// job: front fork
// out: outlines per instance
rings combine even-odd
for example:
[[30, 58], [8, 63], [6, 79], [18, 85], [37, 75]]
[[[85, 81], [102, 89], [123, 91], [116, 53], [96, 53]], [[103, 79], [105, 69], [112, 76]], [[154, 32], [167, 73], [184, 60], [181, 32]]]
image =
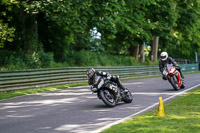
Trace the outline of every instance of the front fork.
[[180, 73], [179, 73], [172, 75], [168, 75], [167, 77], [169, 82], [170, 82], [169, 78], [170, 80], [170, 76], [173, 76], [173, 78], [177, 85], [178, 83], [178, 86], [181, 86], [182, 82], [181, 78]]

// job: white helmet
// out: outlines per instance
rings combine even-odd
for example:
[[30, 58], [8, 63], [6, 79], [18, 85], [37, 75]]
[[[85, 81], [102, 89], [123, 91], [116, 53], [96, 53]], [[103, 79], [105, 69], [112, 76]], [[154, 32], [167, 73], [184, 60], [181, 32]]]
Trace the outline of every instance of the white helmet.
[[168, 53], [166, 52], [162, 52], [160, 58], [161, 56], [161, 60], [164, 61], [168, 58]]

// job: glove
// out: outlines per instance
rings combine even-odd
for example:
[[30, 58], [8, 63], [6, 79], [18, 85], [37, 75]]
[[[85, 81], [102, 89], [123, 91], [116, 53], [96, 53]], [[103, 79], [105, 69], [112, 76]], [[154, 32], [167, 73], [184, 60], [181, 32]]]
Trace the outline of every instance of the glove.
[[167, 75], [167, 72], [164, 70], [162, 73], [163, 76]]
[[110, 80], [111, 79], [111, 75], [109, 75], [111, 74], [107, 75], [107, 79]]

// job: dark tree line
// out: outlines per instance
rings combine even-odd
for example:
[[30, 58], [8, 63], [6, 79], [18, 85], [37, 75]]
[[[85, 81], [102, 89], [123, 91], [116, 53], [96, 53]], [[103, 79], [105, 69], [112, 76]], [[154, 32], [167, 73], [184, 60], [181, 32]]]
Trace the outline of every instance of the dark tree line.
[[147, 58], [156, 61], [160, 52], [165, 51], [177, 58], [183, 58], [194, 59], [195, 52], [200, 52], [200, 0], [113, 0], [32, 0], [1, 0], [0, 5], [0, 49], [5, 50], [22, 52], [29, 55], [32, 55], [41, 51], [53, 53], [55, 61], [62, 62], [71, 56], [75, 52], [82, 50], [91, 51], [101, 53], [107, 53], [117, 55], [129, 55], [139, 59], [142, 63]]

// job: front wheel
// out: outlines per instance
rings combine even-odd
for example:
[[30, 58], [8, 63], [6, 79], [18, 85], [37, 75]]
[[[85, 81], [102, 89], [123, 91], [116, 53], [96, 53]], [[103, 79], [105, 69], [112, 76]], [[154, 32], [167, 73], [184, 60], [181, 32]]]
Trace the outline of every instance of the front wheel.
[[169, 76], [171, 77], [169, 79], [171, 84], [173, 87], [175, 91], [176, 89], [176, 91], [180, 89], [180, 86], [179, 88], [177, 80], [174, 79], [177, 77], [173, 76]]
[[100, 96], [103, 102], [109, 107], [114, 107], [116, 104], [116, 99], [114, 95], [114, 92], [113, 92], [109, 90], [105, 89], [106, 90], [101, 90], [100, 92]]

